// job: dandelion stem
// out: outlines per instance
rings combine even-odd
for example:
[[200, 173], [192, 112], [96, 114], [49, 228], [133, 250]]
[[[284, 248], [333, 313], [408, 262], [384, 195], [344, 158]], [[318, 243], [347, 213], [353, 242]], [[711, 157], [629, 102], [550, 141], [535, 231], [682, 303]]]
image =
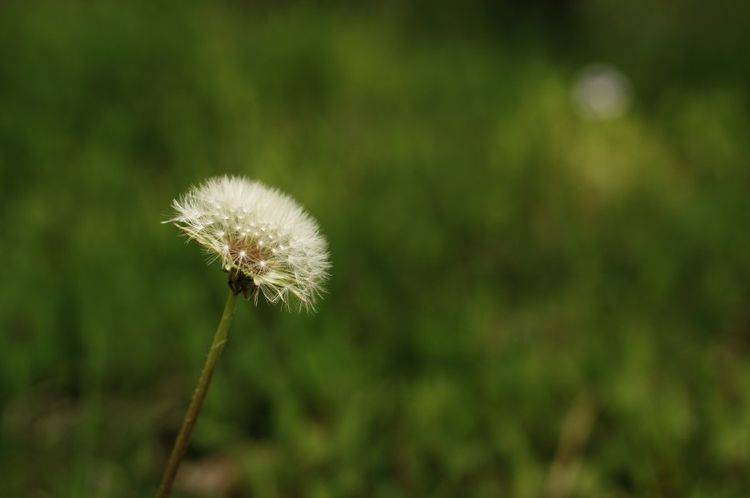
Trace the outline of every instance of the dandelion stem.
[[178, 468], [187, 448], [191, 434], [200, 412], [208, 390], [217, 361], [227, 341], [228, 333], [234, 313], [236, 300], [236, 293], [230, 290], [222, 316], [211, 345], [200, 377], [169, 458], [157, 494], [157, 498], [167, 498], [170, 494]]

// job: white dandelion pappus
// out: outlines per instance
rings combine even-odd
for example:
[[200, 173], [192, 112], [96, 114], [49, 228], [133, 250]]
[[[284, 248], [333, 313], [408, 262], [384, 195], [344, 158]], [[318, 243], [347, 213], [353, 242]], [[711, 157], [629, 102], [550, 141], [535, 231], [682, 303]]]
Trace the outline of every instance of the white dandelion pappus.
[[292, 198], [276, 189], [239, 177], [222, 176], [210, 179], [190, 190], [171, 204], [177, 215], [168, 220], [207, 250], [211, 261], [219, 259], [226, 271], [237, 271], [251, 279], [255, 287], [254, 297], [257, 303], [258, 289], [270, 303], [282, 302], [288, 305], [294, 302], [305, 308], [312, 308], [323, 291], [322, 284], [328, 276], [330, 265], [327, 244], [320, 232], [316, 221]]

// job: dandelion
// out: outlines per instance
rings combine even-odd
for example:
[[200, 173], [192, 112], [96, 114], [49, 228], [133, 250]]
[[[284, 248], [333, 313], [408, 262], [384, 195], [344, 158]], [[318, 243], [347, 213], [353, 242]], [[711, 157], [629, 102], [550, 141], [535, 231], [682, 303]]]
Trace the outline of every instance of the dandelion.
[[614, 66], [606, 64], [594, 64], [584, 69], [578, 77], [571, 94], [572, 100], [580, 114], [585, 118], [597, 121], [604, 121], [618, 118], [626, 113], [631, 105], [632, 95], [632, 90], [630, 82], [626, 76]]
[[270, 303], [282, 302], [289, 307], [312, 309], [320, 293], [329, 268], [327, 245], [314, 220], [290, 197], [259, 182], [252, 182], [236, 177], [221, 177], [208, 180], [172, 203], [177, 215], [168, 221], [180, 228], [187, 236], [204, 247], [212, 261], [220, 260], [223, 268], [231, 274], [231, 287], [256, 301], [261, 293]]
[[209, 256], [209, 261], [220, 261], [223, 269], [228, 273], [229, 296], [200, 378], [167, 464], [156, 498], [165, 498], [169, 496], [180, 462], [186, 450], [192, 430], [202, 407], [216, 364], [226, 342], [235, 307], [236, 297], [240, 294], [256, 303], [261, 293], [269, 303], [280, 303], [289, 308], [312, 310], [323, 291], [322, 285], [327, 277], [330, 266], [326, 241], [320, 233], [317, 223], [290, 197], [259, 182], [252, 182], [243, 178], [226, 176], [211, 179], [193, 188], [172, 203], [175, 215], [165, 222], [174, 224], [190, 239], [201, 245]]

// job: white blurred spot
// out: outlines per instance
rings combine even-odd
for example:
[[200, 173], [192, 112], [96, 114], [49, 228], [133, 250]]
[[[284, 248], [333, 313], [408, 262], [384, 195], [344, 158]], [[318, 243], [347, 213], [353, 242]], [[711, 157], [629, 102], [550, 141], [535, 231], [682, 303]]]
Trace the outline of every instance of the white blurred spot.
[[627, 112], [631, 103], [631, 84], [625, 75], [612, 65], [602, 64], [596, 64], [584, 68], [578, 77], [572, 90], [571, 97], [577, 109], [583, 117], [595, 120], [610, 120], [621, 116]]

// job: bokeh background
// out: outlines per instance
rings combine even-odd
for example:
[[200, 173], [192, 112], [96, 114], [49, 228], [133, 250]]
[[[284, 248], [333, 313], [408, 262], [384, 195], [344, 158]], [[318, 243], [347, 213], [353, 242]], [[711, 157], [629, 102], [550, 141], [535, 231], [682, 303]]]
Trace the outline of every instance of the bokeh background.
[[290, 314], [266, 305], [242, 305], [180, 476], [176, 497], [745, 497], [750, 495], [750, 69], [747, 3], [622, 1], [384, 2], [3, 1], [0, 18], [0, 497], [137, 497], [152, 496], [223, 306], [226, 276], [166, 224], [171, 198], [212, 174], [242, 174], [281, 188], [310, 209], [329, 239], [334, 267], [327, 297], [314, 315]]

